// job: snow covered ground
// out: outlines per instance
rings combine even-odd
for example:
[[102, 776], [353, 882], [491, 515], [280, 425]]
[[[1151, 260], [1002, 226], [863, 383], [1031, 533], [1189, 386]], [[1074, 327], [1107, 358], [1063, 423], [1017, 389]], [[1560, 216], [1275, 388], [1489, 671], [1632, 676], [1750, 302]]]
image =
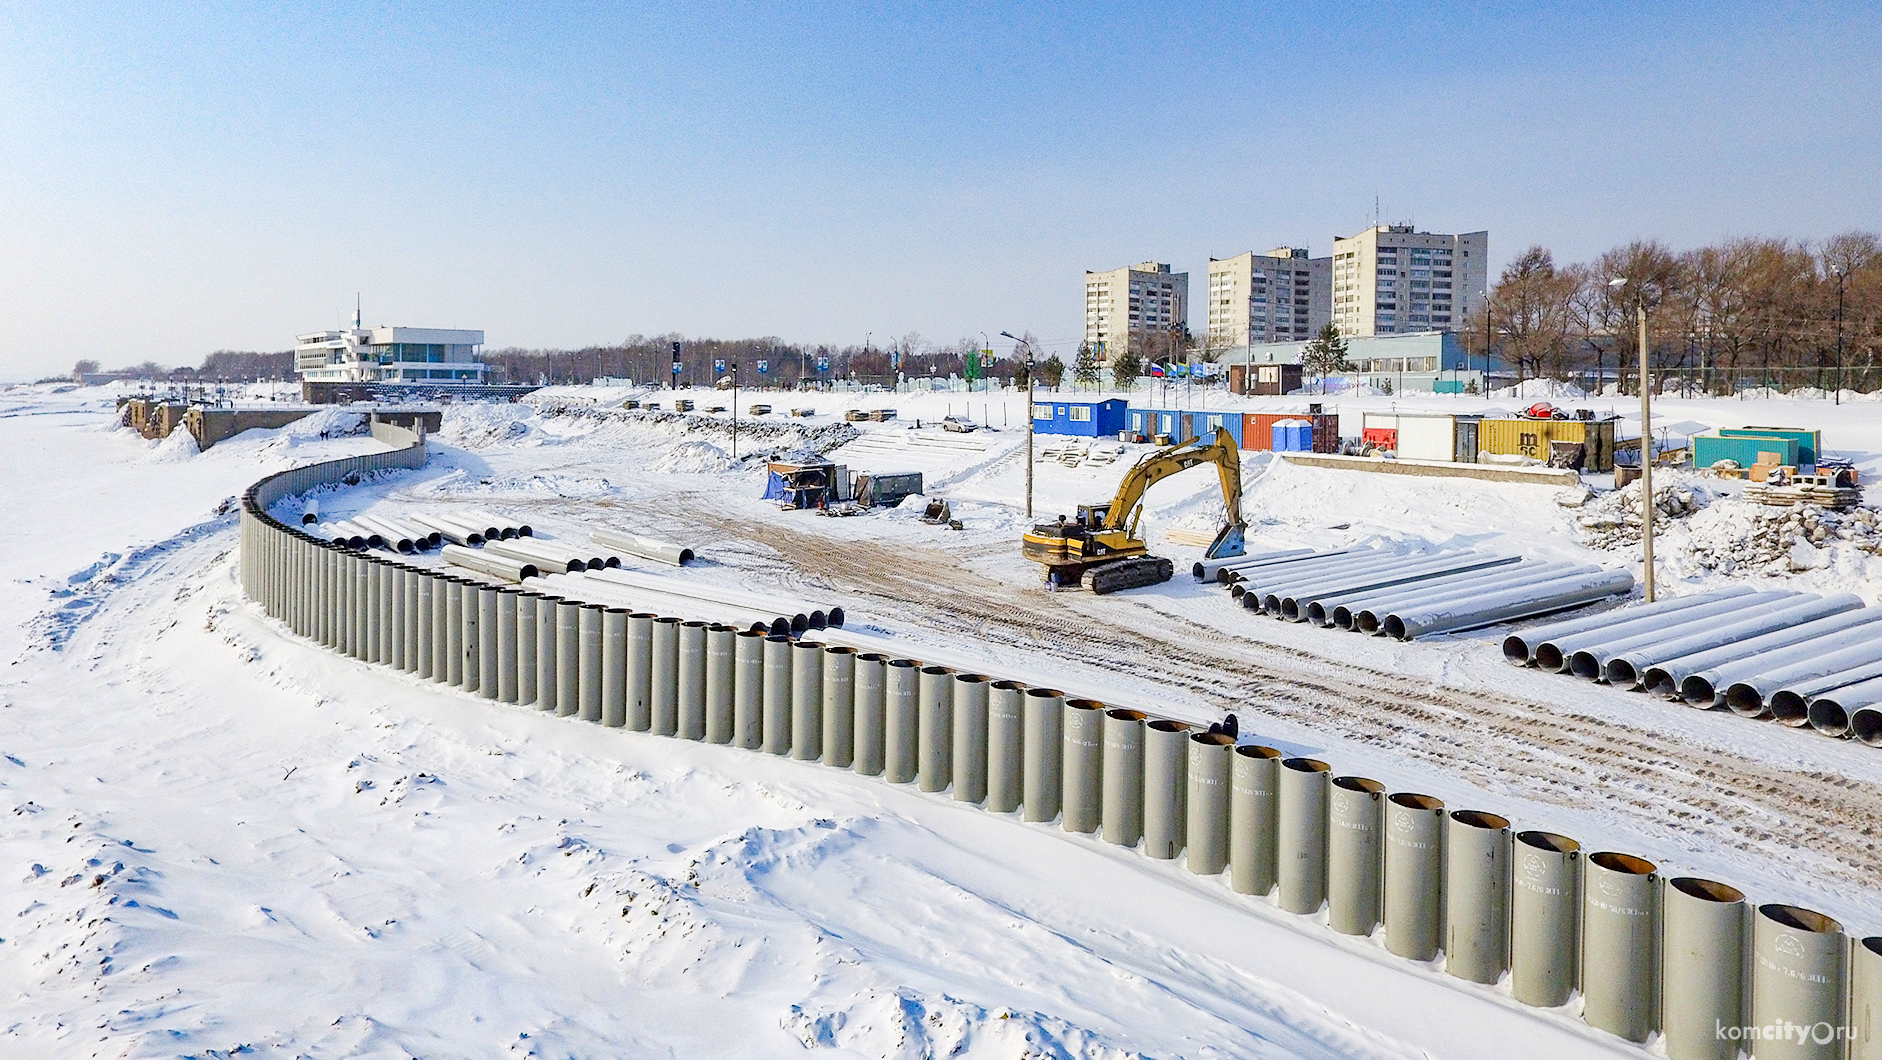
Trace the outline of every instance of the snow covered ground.
[[[0, 1055], [737, 1056], [1394, 1056], [1643, 1055], [1582, 1026], [1570, 1011], [1539, 1012], [1242, 897], [1173, 865], [836, 770], [592, 726], [478, 700], [322, 652], [260, 616], [235, 585], [233, 497], [261, 475], [299, 462], [379, 449], [342, 409], [195, 452], [183, 437], [153, 444], [114, 427], [106, 392], [0, 391], [1, 486], [13, 503], [0, 641], [12, 663], [0, 692], [0, 872], [15, 873], [0, 926]], [[326, 498], [325, 515], [466, 503], [524, 514], [548, 536], [603, 524], [685, 538], [707, 559], [688, 578], [842, 598], [857, 629], [934, 657], [1191, 719], [1235, 709], [1260, 739], [1364, 775], [1475, 807], [1837, 915], [1865, 934], [1882, 926], [1873, 822], [1882, 756], [1856, 745], [1508, 668], [1488, 633], [1400, 644], [1254, 618], [1187, 579], [1113, 598], [1042, 593], [1014, 541], [1022, 525], [1024, 396], [762, 395], [778, 408], [815, 407], [807, 429], [746, 430], [739, 448], [825, 446], [856, 470], [922, 470], [967, 526], [957, 533], [917, 522], [918, 505], [843, 520], [781, 512], [759, 499], [761, 466], [731, 459], [729, 431], [621, 416], [541, 412], [626, 393], [568, 387], [521, 405], [452, 406], [432, 466]], [[1595, 548], [1554, 488], [1315, 471], [1251, 456], [1247, 508], [1258, 547], [1391, 540], [1473, 544], [1625, 566], [1639, 557]], [[1873, 406], [1776, 401], [1664, 403], [1678, 419], [1822, 426], [1828, 448], [1882, 474], [1882, 419]], [[1041, 463], [1034, 507], [1041, 518], [1108, 495], [1140, 446], [1117, 460]], [[1212, 527], [1219, 503], [1209, 474], [1161, 483], [1150, 496], [1151, 540], [1172, 526]], [[1748, 575], [1805, 589], [1833, 583], [1882, 600], [1872, 555], [1816, 570]], [[1009, 429], [962, 435], [921, 427], [950, 412]], [[844, 408], [898, 407], [901, 420], [878, 424], [838, 425]], [[1668, 569], [1679, 586], [1709, 584], [1727, 575], [1698, 565]], [[1341, 416], [1393, 401], [1343, 399]]]

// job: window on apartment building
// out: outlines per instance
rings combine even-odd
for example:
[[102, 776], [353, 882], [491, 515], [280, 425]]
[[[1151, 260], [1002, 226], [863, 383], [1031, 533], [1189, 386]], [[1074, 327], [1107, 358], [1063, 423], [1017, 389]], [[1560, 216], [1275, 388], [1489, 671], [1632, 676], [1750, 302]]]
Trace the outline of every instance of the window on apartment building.
[[1397, 276], [1398, 272], [1396, 268], [1388, 267], [1381, 267], [1378, 271], [1379, 276]]

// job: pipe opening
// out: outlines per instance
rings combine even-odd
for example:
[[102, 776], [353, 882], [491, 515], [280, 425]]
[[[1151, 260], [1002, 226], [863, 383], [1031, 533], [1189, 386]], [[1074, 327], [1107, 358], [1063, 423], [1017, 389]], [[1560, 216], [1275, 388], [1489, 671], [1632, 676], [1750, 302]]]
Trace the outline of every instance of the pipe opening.
[[1678, 877], [1669, 881], [1669, 885], [1692, 898], [1704, 901], [1728, 904], [1743, 901], [1745, 896], [1741, 891], [1728, 885], [1714, 881], [1691, 877]]
[[1405, 629], [1402, 619], [1394, 615], [1388, 615], [1381, 625], [1382, 631], [1390, 638], [1403, 640]]
[[[1849, 726], [1847, 714], [1841, 706], [1833, 701], [1821, 698], [1809, 706], [1807, 721], [1810, 727], [1827, 736], [1840, 737], [1848, 734]], [[1779, 718], [1789, 724], [1789, 719]]]
[[845, 646], [826, 646], [825, 650], [827, 654], [850, 655], [854, 655], [858, 653], [856, 648]]
[[1191, 734], [1190, 739], [1194, 742], [1201, 744], [1217, 746], [1234, 746], [1234, 739], [1226, 734], [1218, 732], [1200, 732]]
[[1019, 681], [1003, 679], [993, 682], [993, 688], [1005, 691], [1025, 689], [1025, 686]]
[[[808, 627], [808, 617], [800, 614], [791, 617], [788, 621], [788, 629], [793, 633], [803, 633]], [[779, 622], [786, 621], [780, 617]]]
[[1596, 680], [1600, 678], [1602, 673], [1600, 663], [1592, 653], [1584, 651], [1577, 651], [1569, 659], [1568, 666], [1573, 675], [1588, 680]]
[[[775, 642], [792, 643], [792, 639], [788, 636], [774, 633], [764, 638], [769, 642]], [[674, 621], [662, 618], [655, 621]]]
[[627, 608], [611, 607], [605, 608], [604, 613], [609, 614], [620, 615], [629, 614]]
[[[1798, 727], [1809, 723], [1812, 707], [1802, 696], [1791, 693], [1780, 692], [1772, 697], [1769, 707], [1770, 712], [1775, 719], [1788, 726]], [[1831, 707], [1841, 708], [1832, 703]]]
[[974, 674], [957, 674], [954, 679], [958, 682], [972, 684], [984, 683], [988, 682], [992, 679], [984, 675]]
[[657, 623], [674, 624], [680, 624], [681, 620], [679, 618], [670, 616], [658, 616], [652, 620]]
[[1697, 676], [1689, 676], [1681, 683], [1680, 696], [1688, 705], [1699, 708], [1710, 709], [1717, 704], [1718, 694], [1711, 682]]
[[949, 675], [955, 672], [952, 668], [941, 665], [931, 665], [922, 668], [921, 673], [928, 675]]
[[1638, 681], [1638, 674], [1633, 664], [1624, 659], [1617, 658], [1610, 661], [1606, 669], [1606, 680], [1612, 686], [1630, 688]]
[[1856, 711], [1850, 720], [1851, 734], [1864, 744], [1871, 746], [1882, 746], [1882, 712], [1874, 708], [1866, 707]]
[[839, 606], [834, 606], [828, 609], [827, 616], [827, 623], [829, 627], [838, 628], [842, 628], [845, 623], [845, 609]]
[[1182, 732], [1191, 728], [1188, 724], [1170, 719], [1157, 719], [1150, 722], [1148, 727], [1161, 732]]
[[1260, 611], [1260, 602], [1259, 598], [1255, 593], [1249, 592], [1244, 592], [1239, 598], [1242, 607], [1247, 610], [1256, 611]]
[[1144, 712], [1126, 708], [1114, 708], [1106, 711], [1106, 716], [1122, 721], [1143, 721], [1148, 717]]
[[1538, 849], [1551, 851], [1556, 853], [1571, 854], [1579, 851], [1581, 845], [1577, 841], [1557, 834], [1527, 829], [1516, 836], [1517, 840], [1528, 846]]
[[1255, 759], [1271, 760], [1282, 758], [1282, 753], [1277, 749], [1262, 745], [1252, 744], [1238, 745], [1235, 750], [1238, 755]]
[[888, 657], [884, 654], [872, 652], [858, 654], [858, 661], [874, 663], [887, 663]]
[[1882, 957], [1882, 936], [1871, 936], [1860, 940], [1860, 945], [1871, 953]]
[[1354, 776], [1341, 776], [1333, 779], [1332, 783], [1342, 789], [1380, 795], [1385, 789], [1383, 784], [1375, 780]]
[[1401, 792], [1390, 795], [1387, 800], [1394, 804], [1411, 809], [1437, 812], [1444, 810], [1444, 802], [1434, 797], [1422, 794]]
[[1299, 772], [1322, 773], [1330, 772], [1330, 767], [1326, 762], [1300, 757], [1286, 759], [1281, 763], [1285, 767]]
[[1451, 819], [1462, 825], [1486, 829], [1507, 829], [1511, 823], [1505, 818], [1490, 812], [1470, 810], [1460, 810], [1451, 812]]
[[793, 643], [794, 650], [804, 650], [821, 651], [824, 646], [819, 642], [804, 640], [798, 640]]
[[1651, 875], [1657, 867], [1651, 862], [1635, 856], [1614, 852], [1598, 852], [1590, 856], [1590, 862], [1602, 868], [1619, 873], [1633, 875]]
[[690, 628], [699, 628], [708, 626], [708, 622], [693, 620], [682, 622], [682, 626]]
[[[693, 562], [695, 558], [695, 554], [693, 550], [689, 548], [681, 548], [679, 555], [679, 564], [682, 565]], [[520, 528], [519, 532], [527, 536], [529, 533], [529, 527]]]
[[1105, 710], [1105, 705], [1099, 701], [1087, 699], [1072, 699], [1065, 702], [1065, 706], [1082, 710], [1094, 710], [1101, 711]]
[[1759, 914], [1780, 925], [1807, 932], [1824, 934], [1842, 932], [1842, 925], [1837, 921], [1821, 913], [1799, 907], [1776, 903], [1759, 906]]
[[827, 617], [823, 611], [814, 609], [807, 614], [807, 621], [810, 627], [816, 629], [822, 629], [827, 628]]
[[1642, 682], [1647, 692], [1669, 698], [1679, 698], [1680, 694], [1671, 674], [1657, 667], [1646, 670]]
[[1529, 663], [1531, 654], [1528, 645], [1520, 635], [1509, 635], [1503, 643], [1503, 653], [1507, 661], [1520, 665], [1525, 665]]
[[1747, 683], [1739, 682], [1728, 687], [1725, 693], [1726, 706], [1735, 714], [1752, 717], [1762, 714], [1765, 708], [1763, 700], [1756, 688]]
[[782, 636], [788, 637], [792, 630], [789, 622], [782, 618], [777, 618], [768, 623], [754, 622], [754, 628], [767, 633], [767, 635]]

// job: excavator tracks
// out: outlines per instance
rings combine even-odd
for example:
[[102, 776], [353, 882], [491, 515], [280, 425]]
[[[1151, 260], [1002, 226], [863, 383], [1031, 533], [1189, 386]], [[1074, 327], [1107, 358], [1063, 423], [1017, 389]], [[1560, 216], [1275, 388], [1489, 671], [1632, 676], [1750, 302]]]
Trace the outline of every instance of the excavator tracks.
[[1168, 582], [1173, 577], [1174, 569], [1171, 560], [1153, 556], [1142, 556], [1101, 565], [1086, 571], [1081, 579], [1082, 586], [1097, 595]]

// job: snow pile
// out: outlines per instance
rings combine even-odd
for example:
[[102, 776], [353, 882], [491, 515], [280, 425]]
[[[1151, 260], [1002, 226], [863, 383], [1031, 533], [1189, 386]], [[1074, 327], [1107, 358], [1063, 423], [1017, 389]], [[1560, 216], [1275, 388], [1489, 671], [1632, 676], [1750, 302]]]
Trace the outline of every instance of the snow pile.
[[197, 440], [188, 430], [177, 428], [166, 437], [151, 441], [145, 461], [149, 463], [169, 463], [186, 461], [199, 455], [200, 449]]
[[537, 415], [530, 407], [512, 404], [480, 402], [450, 405], [444, 413], [439, 437], [441, 441], [467, 449], [480, 449], [499, 444], [521, 442], [533, 433], [529, 421]]
[[[1590, 547], [1607, 550], [1624, 549], [1639, 543], [1641, 523], [1641, 483], [1637, 480], [1624, 488], [1591, 498], [1585, 505], [1577, 521]], [[1656, 475], [1654, 494], [1656, 527], [1665, 527], [1694, 515], [1712, 503], [1718, 497], [1712, 490], [1692, 476], [1682, 475]]]
[[731, 468], [732, 462], [725, 451], [712, 443], [700, 440], [682, 442], [651, 464], [651, 470], [663, 473], [706, 474], [723, 472]]

